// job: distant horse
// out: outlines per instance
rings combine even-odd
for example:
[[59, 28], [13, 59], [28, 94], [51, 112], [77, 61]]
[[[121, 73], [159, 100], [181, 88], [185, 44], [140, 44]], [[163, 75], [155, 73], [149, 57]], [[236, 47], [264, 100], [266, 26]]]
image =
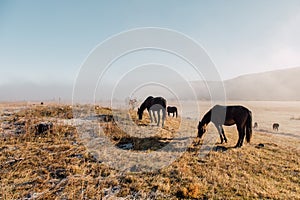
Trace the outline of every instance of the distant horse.
[[175, 113], [176, 115], [176, 119], [178, 114], [177, 111], [177, 109], [174, 105], [173, 107], [169, 106], [167, 108], [168, 115], [169, 117], [171, 112], [173, 114], [173, 118]]
[[251, 139], [252, 133], [252, 115], [251, 111], [246, 108], [242, 106], [224, 106], [216, 105], [205, 114], [201, 121], [199, 121], [198, 128], [198, 136], [200, 139], [205, 132], [206, 132], [206, 128], [207, 124], [211, 122], [214, 124], [218, 131], [220, 136], [221, 142], [222, 144], [225, 139], [225, 142], [227, 142], [227, 139], [224, 132], [222, 125], [230, 126], [236, 124], [237, 129], [239, 134], [239, 138], [237, 143], [235, 147], [241, 147], [243, 144], [244, 137], [246, 137], [247, 142], [249, 143]]
[[273, 123], [273, 130], [274, 130], [278, 131], [279, 127], [279, 124], [277, 123]]
[[254, 129], [258, 128], [258, 123], [256, 121], [253, 126]]
[[[138, 107], [138, 111], [137, 113], [140, 121], [142, 118], [143, 112], [146, 108], [147, 109], [150, 117], [151, 123], [153, 122], [152, 115], [152, 113], [156, 124], [159, 126], [160, 120], [160, 112], [162, 109], [162, 126], [164, 126], [165, 116], [166, 118], [166, 105], [167, 103], [165, 99], [161, 97], [155, 97], [149, 96], [141, 105], [139, 109]], [[155, 114], [155, 112], [157, 112], [158, 118], [158, 122], [157, 122]]]

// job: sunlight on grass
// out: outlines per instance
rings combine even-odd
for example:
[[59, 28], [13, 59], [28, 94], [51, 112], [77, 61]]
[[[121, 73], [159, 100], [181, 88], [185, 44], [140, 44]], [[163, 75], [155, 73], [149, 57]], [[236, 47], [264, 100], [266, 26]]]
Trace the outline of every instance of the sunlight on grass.
[[[123, 197], [129, 199], [228, 199], [232, 198], [239, 199], [300, 199], [300, 163], [299, 152], [296, 147], [300, 142], [288, 138], [284, 139], [278, 135], [271, 136], [254, 130], [252, 142], [238, 149], [232, 148], [237, 140], [237, 133], [235, 127], [226, 127], [225, 131], [229, 140], [226, 144], [216, 144], [215, 148], [206, 157], [199, 157], [199, 150], [203, 141], [196, 138], [195, 126], [189, 126], [190, 131], [195, 134], [193, 141], [184, 153], [170, 165], [158, 170], [150, 172], [121, 172], [112, 168], [94, 157], [81, 142], [75, 127], [69, 124], [63, 124], [64, 120], [72, 120], [72, 110], [70, 106], [53, 105], [49, 106], [34, 106], [16, 111], [9, 114], [2, 112], [1, 117], [0, 158], [0, 174], [1, 180], [0, 199], [52, 199], [56, 197], [63, 199], [94, 199]], [[156, 135], [147, 139], [130, 136], [117, 127], [114, 123], [103, 123], [103, 130], [112, 143], [117, 146], [123, 143], [133, 143], [132, 149], [123, 151], [138, 152], [145, 149], [149, 152], [154, 152], [165, 146], [178, 130], [181, 122], [180, 118], [168, 118], [164, 128], [151, 127], [157, 131]], [[42, 121], [50, 121], [54, 123], [53, 132], [36, 135], [35, 125]], [[143, 130], [149, 129], [149, 119], [146, 114], [142, 121], [138, 121], [135, 111], [130, 111], [130, 116], [134, 123], [145, 126]], [[97, 107], [97, 113], [111, 113], [110, 109]], [[265, 144], [260, 148], [258, 144]], [[14, 133], [20, 129], [20, 133]]]

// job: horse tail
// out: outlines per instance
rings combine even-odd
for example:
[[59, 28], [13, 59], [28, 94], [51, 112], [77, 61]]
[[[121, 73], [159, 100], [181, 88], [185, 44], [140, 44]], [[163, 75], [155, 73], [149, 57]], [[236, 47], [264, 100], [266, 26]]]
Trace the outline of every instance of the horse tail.
[[250, 111], [248, 111], [248, 115], [246, 123], [246, 141], [249, 143], [251, 139], [252, 135], [252, 112]]

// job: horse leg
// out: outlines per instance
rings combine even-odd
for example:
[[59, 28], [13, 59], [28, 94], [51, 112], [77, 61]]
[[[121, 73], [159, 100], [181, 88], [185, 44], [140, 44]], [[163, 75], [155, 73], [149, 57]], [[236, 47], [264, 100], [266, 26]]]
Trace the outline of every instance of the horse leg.
[[157, 126], [159, 126], [160, 120], [160, 111], [157, 111], [158, 119]]
[[221, 124], [220, 126], [221, 132], [225, 141], [225, 143], [227, 143], [227, 139], [223, 128]]
[[238, 131], [239, 135], [239, 138], [237, 143], [235, 147], [241, 147], [243, 145], [243, 141], [245, 136], [245, 132], [244, 128], [240, 127], [242, 126], [237, 126]]
[[173, 118], [175, 114], [173, 111]]
[[221, 125], [217, 125], [215, 124], [216, 127], [218, 131], [220, 138], [221, 142], [220, 143], [222, 144], [224, 140], [223, 139], [222, 135], [221, 131], [222, 133], [221, 129]]
[[151, 111], [152, 110], [148, 110], [148, 111], [150, 118], [151, 124], [153, 121]]
[[164, 122], [166, 117], [166, 113], [165, 109], [162, 109], [162, 128], [164, 126]]
[[155, 116], [155, 111], [152, 111], [154, 119], [154, 122], [157, 123], [156, 114]]

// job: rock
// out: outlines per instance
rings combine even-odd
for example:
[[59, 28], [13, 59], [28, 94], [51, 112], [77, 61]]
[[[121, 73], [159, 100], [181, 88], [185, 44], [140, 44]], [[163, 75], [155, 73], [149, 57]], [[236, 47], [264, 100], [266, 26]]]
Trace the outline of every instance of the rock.
[[53, 129], [53, 123], [51, 122], [42, 122], [38, 124], [35, 127], [36, 132], [35, 134], [37, 135], [46, 134], [44, 133], [48, 132], [52, 133]]
[[265, 145], [261, 143], [257, 145], [256, 148], [263, 148]]
[[63, 179], [67, 177], [66, 170], [64, 169], [58, 168], [60, 169], [56, 169], [54, 172], [50, 172], [50, 174], [51, 178], [58, 179]]

